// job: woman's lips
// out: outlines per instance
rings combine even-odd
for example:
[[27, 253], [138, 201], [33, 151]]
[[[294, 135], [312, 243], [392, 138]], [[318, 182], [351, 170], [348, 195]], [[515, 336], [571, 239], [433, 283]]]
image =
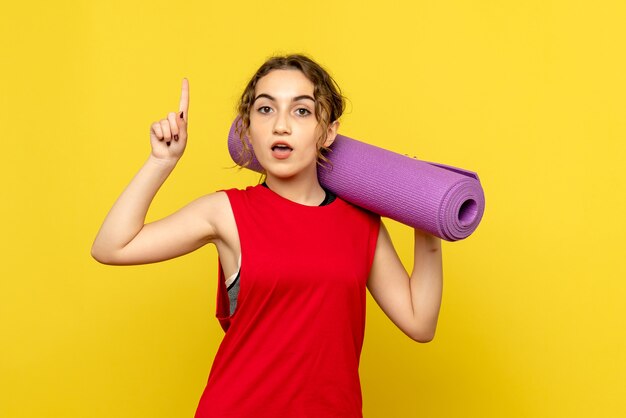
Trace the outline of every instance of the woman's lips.
[[290, 146], [286, 141], [278, 140], [272, 144], [271, 148], [273, 157], [280, 160], [283, 160], [288, 158], [293, 150]]
[[288, 147], [282, 147], [276, 146], [272, 148], [272, 156], [277, 159], [285, 159], [289, 157], [292, 151], [292, 149]]

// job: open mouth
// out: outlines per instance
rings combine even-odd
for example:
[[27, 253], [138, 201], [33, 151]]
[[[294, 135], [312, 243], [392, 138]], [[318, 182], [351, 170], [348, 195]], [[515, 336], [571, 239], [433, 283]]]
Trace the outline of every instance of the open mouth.
[[293, 150], [290, 146], [285, 143], [277, 142], [271, 147], [272, 151], [272, 156], [277, 159], [282, 160], [284, 160], [288, 158]]
[[292, 148], [285, 144], [277, 144], [272, 147], [272, 151], [292, 151]]

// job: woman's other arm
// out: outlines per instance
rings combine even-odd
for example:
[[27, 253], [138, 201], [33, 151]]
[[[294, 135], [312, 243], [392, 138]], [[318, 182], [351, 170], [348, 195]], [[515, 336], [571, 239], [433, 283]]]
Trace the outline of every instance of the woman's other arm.
[[408, 275], [397, 254], [384, 224], [381, 222], [380, 230], [373, 264], [368, 281], [368, 288], [373, 297], [388, 317], [407, 335], [414, 340], [423, 343], [431, 341], [434, 337], [442, 299], [443, 277], [441, 239], [418, 230], [414, 230], [415, 245], [414, 250], [414, 268], [412, 274]]

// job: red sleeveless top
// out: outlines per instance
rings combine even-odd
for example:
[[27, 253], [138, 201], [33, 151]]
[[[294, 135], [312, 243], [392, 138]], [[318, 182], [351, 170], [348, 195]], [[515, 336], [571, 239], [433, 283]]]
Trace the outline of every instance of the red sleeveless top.
[[195, 414], [195, 418], [282, 418], [328, 417], [362, 418], [362, 400], [358, 369], [365, 328], [366, 304], [366, 283], [373, 260], [379, 229], [380, 217], [337, 198], [327, 206], [306, 206], [287, 199], [258, 184], [242, 190], [226, 190], [237, 225], [241, 248], [240, 289], [235, 310], [231, 317], [224, 273], [220, 265], [219, 270], [216, 316], [225, 331], [225, 335], [215, 357], [206, 386]]

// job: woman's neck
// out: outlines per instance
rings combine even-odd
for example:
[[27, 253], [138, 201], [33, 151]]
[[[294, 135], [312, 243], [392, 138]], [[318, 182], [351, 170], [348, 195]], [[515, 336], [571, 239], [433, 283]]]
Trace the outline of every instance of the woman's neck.
[[287, 199], [300, 204], [310, 206], [317, 206], [326, 198], [326, 193], [319, 183], [317, 176], [295, 177], [285, 179], [274, 177], [268, 174], [266, 178], [266, 183], [269, 189], [281, 196]]

